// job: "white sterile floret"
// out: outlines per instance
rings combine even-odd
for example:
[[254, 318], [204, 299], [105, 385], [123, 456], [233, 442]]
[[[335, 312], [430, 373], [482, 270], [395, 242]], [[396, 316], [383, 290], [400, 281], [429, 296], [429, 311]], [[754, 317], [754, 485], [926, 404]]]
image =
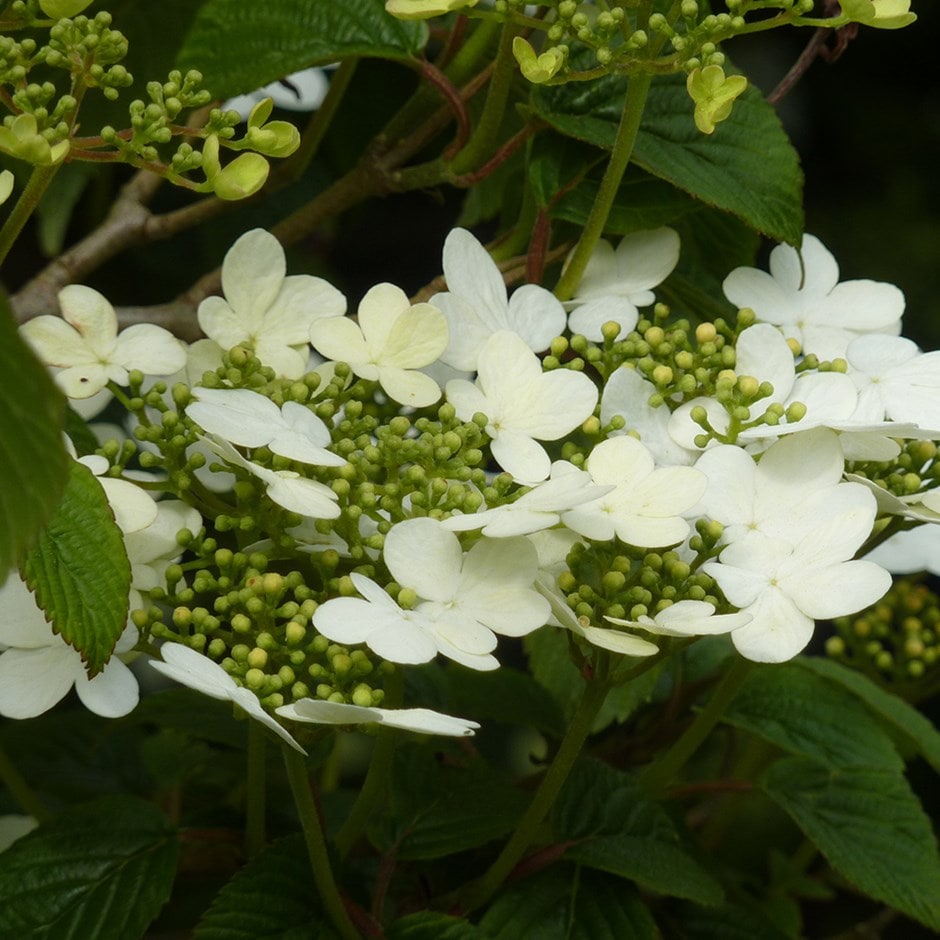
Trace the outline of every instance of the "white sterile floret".
[[310, 340], [320, 353], [331, 360], [346, 362], [357, 376], [379, 383], [388, 396], [399, 403], [415, 407], [427, 407], [440, 399], [440, 388], [431, 377], [417, 370], [436, 361], [447, 346], [449, 325], [440, 310], [428, 302], [411, 305], [403, 290], [391, 284], [383, 283], [370, 288], [358, 307], [358, 324], [346, 317], [316, 321], [310, 329]]
[[270, 715], [263, 708], [258, 698], [250, 689], [239, 686], [223, 667], [207, 657], [180, 643], [167, 642], [160, 649], [163, 661], [149, 660], [149, 666], [174, 681], [215, 699], [231, 701], [250, 717], [260, 722], [290, 746], [303, 754], [307, 754], [288, 732]]
[[457, 537], [433, 520], [418, 517], [395, 525], [386, 536], [382, 555], [395, 582], [416, 595], [418, 601], [408, 610], [399, 607], [377, 583], [355, 572], [350, 577], [363, 599], [347, 597], [331, 599], [317, 608], [312, 623], [325, 637], [342, 644], [365, 643], [381, 657], [396, 663], [423, 663], [440, 653], [472, 669], [491, 670], [500, 665], [492, 653], [497, 643], [495, 634], [523, 636], [547, 622], [548, 603], [537, 594], [533, 586], [537, 573], [536, 550], [525, 539], [480, 540], [464, 555]]
[[321, 724], [345, 725], [374, 723], [419, 733], [461, 737], [471, 736], [480, 727], [478, 723], [424, 708], [387, 709], [376, 707], [367, 707], [344, 703], [304, 698], [292, 704], [281, 706], [275, 710], [277, 715], [294, 721]]
[[510, 299], [501, 273], [485, 248], [467, 230], [457, 228], [451, 231], [444, 243], [443, 268], [448, 290], [431, 296], [430, 301], [444, 313], [449, 326], [449, 340], [447, 348], [440, 358], [444, 363], [464, 372], [476, 372], [479, 355], [488, 338], [499, 330], [509, 330], [521, 337], [526, 346], [534, 352], [544, 351], [565, 328], [565, 312], [560, 302], [548, 290], [536, 285], [525, 285], [515, 290]]
[[11, 575], [0, 590], [0, 603], [4, 612], [0, 622], [0, 645], [8, 647], [0, 656], [0, 716], [19, 719], [36, 717], [54, 706], [74, 687], [82, 704], [91, 711], [104, 717], [120, 717], [132, 711], [138, 703], [139, 693], [136, 678], [118, 656], [131, 650], [137, 642], [138, 634], [135, 628], [126, 628], [118, 640], [112, 657], [94, 678], [89, 678], [80, 653], [54, 632], [26, 585], [17, 575]]
[[564, 512], [602, 496], [611, 490], [612, 486], [598, 486], [593, 483], [590, 474], [567, 461], [555, 461], [551, 466], [549, 479], [534, 486], [512, 502], [478, 512], [452, 516], [442, 521], [441, 525], [452, 531], [470, 531], [481, 528], [483, 535], [492, 538], [508, 538], [535, 533], [558, 524]]
[[573, 309], [568, 320], [569, 330], [595, 341], [601, 341], [603, 324], [612, 320], [621, 326], [621, 335], [634, 329], [639, 318], [638, 308], [652, 304], [656, 298], [651, 290], [667, 278], [679, 260], [680, 238], [672, 228], [662, 228], [631, 233], [621, 240], [616, 250], [606, 240], [599, 241], [589, 260], [574, 298], [565, 305]]
[[207, 432], [239, 446], [252, 447], [265, 446], [275, 454], [307, 464], [322, 466], [342, 466], [346, 460], [326, 448], [332, 442], [329, 430], [322, 420], [301, 403], [289, 401], [279, 407], [266, 396], [248, 389], [215, 389], [196, 387], [191, 390], [197, 401], [186, 407], [186, 414]]
[[465, 380], [447, 382], [446, 395], [461, 420], [470, 421], [477, 412], [487, 416], [486, 432], [490, 437], [492, 455], [502, 469], [521, 482], [534, 483], [544, 480], [549, 474], [551, 462], [547, 452], [537, 441], [557, 440], [576, 428], [592, 415], [598, 398], [597, 387], [585, 374], [564, 369], [543, 373], [540, 361], [519, 336], [509, 331], [498, 331], [486, 341], [478, 360], [478, 376], [475, 384]]
[[629, 436], [609, 438], [595, 446], [584, 465], [595, 484], [614, 487], [606, 495], [567, 511], [562, 516], [562, 522], [580, 535], [598, 541], [607, 541], [616, 537], [630, 545], [653, 548], [674, 545], [684, 540], [690, 531], [689, 523], [680, 516], [695, 505], [706, 490], [708, 479], [702, 472], [692, 467], [655, 467], [652, 455], [642, 443]]
[[275, 237], [262, 229], [254, 229], [241, 236], [227, 252], [222, 267], [222, 286], [224, 297], [209, 297], [200, 304], [197, 314], [200, 328], [225, 351], [239, 344], [249, 345], [262, 364], [272, 367], [279, 376], [294, 379], [303, 375], [307, 367], [310, 326], [320, 318], [341, 317], [346, 312], [346, 301], [342, 294], [323, 279], [308, 275], [286, 276], [286, 258], [282, 247]]
[[848, 343], [863, 332], [897, 333], [905, 305], [903, 293], [895, 285], [869, 280], [855, 280], [839, 283], [839, 268], [833, 256], [815, 236], [805, 235], [800, 252], [787, 245], [779, 245], [770, 254], [770, 273], [747, 267], [735, 268], [725, 280], [722, 288], [728, 300], [740, 308], [752, 308], [760, 320], [779, 326], [787, 337], [796, 338], [805, 353], [815, 353], [822, 361], [844, 356]]
[[713, 606], [705, 601], [685, 599], [666, 607], [651, 617], [644, 615], [634, 620], [616, 618], [605, 615], [604, 619], [612, 623], [632, 629], [640, 629], [656, 635], [672, 637], [682, 637], [716, 635], [731, 633], [751, 622], [753, 618], [749, 613], [741, 612], [718, 615]]
[[113, 307], [99, 292], [81, 285], [69, 285], [57, 295], [63, 316], [41, 315], [20, 326], [21, 334], [45, 364], [58, 369], [54, 379], [69, 398], [86, 399], [101, 391], [110, 381], [126, 387], [129, 371], [137, 370], [149, 375], [170, 375], [182, 368], [186, 360], [185, 346], [168, 331], [151, 324], [136, 324], [118, 333], [117, 317]]
[[899, 532], [892, 536], [865, 555], [865, 559], [879, 565], [894, 574], [902, 575], [926, 572], [935, 576], [940, 576], [940, 524], [920, 525], [913, 529]]

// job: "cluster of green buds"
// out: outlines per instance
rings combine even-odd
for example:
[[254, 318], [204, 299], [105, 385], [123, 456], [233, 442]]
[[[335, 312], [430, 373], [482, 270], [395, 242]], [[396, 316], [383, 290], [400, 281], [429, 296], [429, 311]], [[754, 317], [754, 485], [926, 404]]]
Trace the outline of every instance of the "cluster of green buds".
[[839, 618], [834, 622], [835, 632], [826, 642], [827, 655], [864, 673], [908, 700], [916, 702], [935, 694], [940, 685], [940, 597], [925, 584], [906, 578], [898, 578], [891, 590], [876, 604], [854, 616]]
[[848, 468], [850, 472], [873, 482], [886, 491], [897, 497], [912, 497], [934, 489], [940, 485], [940, 463], [937, 459], [937, 445], [934, 441], [914, 440], [905, 442], [900, 454], [893, 461], [879, 462], [851, 463]]

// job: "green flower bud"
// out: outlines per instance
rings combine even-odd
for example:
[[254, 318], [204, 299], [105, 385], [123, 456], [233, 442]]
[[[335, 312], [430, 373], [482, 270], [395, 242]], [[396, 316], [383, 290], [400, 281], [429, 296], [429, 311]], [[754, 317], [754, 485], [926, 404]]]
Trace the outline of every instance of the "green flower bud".
[[53, 19], [71, 18], [75, 16], [91, 4], [92, 0], [39, 0], [40, 9], [49, 17]]
[[564, 64], [565, 56], [557, 47], [551, 47], [541, 54], [537, 55], [534, 48], [522, 36], [517, 36], [513, 41], [512, 50], [517, 62], [524, 77], [534, 84], [540, 84], [548, 81], [558, 73]]

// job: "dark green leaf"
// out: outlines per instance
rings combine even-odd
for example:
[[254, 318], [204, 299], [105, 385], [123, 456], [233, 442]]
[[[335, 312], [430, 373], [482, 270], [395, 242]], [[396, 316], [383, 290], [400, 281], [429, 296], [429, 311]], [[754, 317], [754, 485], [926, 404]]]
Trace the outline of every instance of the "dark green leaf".
[[178, 847], [175, 830], [154, 805], [127, 797], [110, 797], [76, 808], [25, 836], [4, 853], [0, 873], [0, 936], [46, 940], [132, 940], [141, 936], [169, 897], [175, 873]]
[[930, 822], [902, 774], [880, 769], [857, 768], [833, 770], [805, 758], [791, 758], [775, 763], [763, 777], [762, 787], [795, 821], [837, 872], [862, 892], [940, 931], [940, 857]]
[[[644, 169], [711, 206], [736, 214], [755, 230], [780, 241], [799, 243], [803, 231], [802, 178], [798, 157], [783, 130], [775, 112], [752, 85], [735, 103], [732, 115], [710, 136], [700, 134], [695, 126], [683, 75], [667, 76], [654, 80], [631, 160]], [[591, 82], [539, 87], [532, 95], [536, 112], [553, 127], [570, 136], [608, 150], [612, 148], [620, 118], [627, 80], [618, 76], [607, 76]]]
[[429, 911], [424, 911], [402, 918], [391, 925], [385, 935], [388, 940], [490, 940], [490, 935], [474, 925], [463, 919]]
[[210, 699], [201, 693], [182, 688], [170, 688], [144, 698], [128, 720], [156, 724], [164, 728], [177, 730], [198, 739], [239, 748], [245, 748], [247, 740], [246, 722], [235, 719], [231, 703]]
[[724, 719], [735, 726], [747, 729], [791, 753], [812, 758], [831, 768], [866, 767], [900, 771], [903, 764], [888, 735], [874, 722], [868, 709], [851, 693], [795, 664], [755, 666], [725, 713]]
[[645, 797], [633, 778], [599, 762], [582, 760], [574, 768], [553, 810], [553, 829], [557, 842], [575, 842], [565, 853], [566, 858], [634, 881], [642, 887], [664, 894], [708, 904], [720, 903], [723, 894], [721, 886], [701, 866], [682, 843], [673, 823], [663, 809]]
[[882, 689], [865, 676], [845, 666], [830, 660], [821, 658], [802, 658], [797, 662], [802, 668], [810, 670], [846, 688], [859, 698], [886, 723], [891, 730], [909, 741], [936, 771], [940, 773], [940, 731], [919, 711], [896, 696]]
[[0, 585], [5, 581], [8, 571], [18, 563], [40, 528], [52, 515], [68, 479], [69, 459], [62, 442], [65, 408], [65, 398], [55, 386], [48, 373], [19, 335], [5, 296], [0, 295], [0, 400], [4, 404], [0, 410]]
[[535, 137], [530, 147], [527, 165], [528, 179], [537, 203], [543, 209], [552, 206], [563, 191], [575, 188], [592, 168], [607, 161], [607, 155], [604, 151], [569, 137], [545, 131]]
[[681, 937], [685, 940], [759, 940], [785, 940], [788, 936], [777, 929], [767, 920], [754, 910], [730, 904], [715, 908], [711, 908], [682, 904], [670, 908], [662, 918], [666, 936]]
[[650, 913], [631, 886], [618, 878], [598, 872], [577, 870], [574, 866], [558, 865], [528, 878], [499, 895], [481, 920], [481, 926], [493, 940], [518, 940], [523, 937], [544, 940], [653, 940], [660, 936]]
[[337, 936], [321, 909], [302, 835], [298, 833], [280, 839], [254, 858], [223, 888], [197, 926], [192, 940], [336, 940]]
[[66, 490], [53, 516], [27, 555], [23, 569], [26, 581], [56, 632], [81, 653], [90, 677], [103, 668], [127, 622], [131, 571], [122, 536], [102, 487], [87, 467], [73, 460]]
[[263, 3], [246, 3], [242, 0], [207, 0], [197, 14], [178, 57], [180, 69], [196, 68], [203, 73], [206, 86], [218, 97], [227, 97], [255, 89], [306, 67], [352, 56], [374, 57], [401, 60], [415, 57], [427, 40], [428, 31], [425, 22], [398, 20], [386, 13], [383, 0], [267, 0]]

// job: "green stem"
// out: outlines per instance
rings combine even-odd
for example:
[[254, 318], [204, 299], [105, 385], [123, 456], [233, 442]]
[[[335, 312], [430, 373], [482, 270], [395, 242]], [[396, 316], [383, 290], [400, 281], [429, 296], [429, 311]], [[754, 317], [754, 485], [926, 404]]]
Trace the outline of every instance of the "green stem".
[[517, 27], [507, 22], [503, 28], [483, 110], [473, 135], [467, 145], [455, 159], [453, 165], [454, 173], [461, 174], [469, 172], [479, 167], [492, 155], [504, 117], [511, 85], [516, 69], [516, 63], [512, 51], [512, 44], [519, 31]]
[[[340, 858], [345, 858], [359, 839], [372, 812], [387, 791], [387, 782], [391, 776], [391, 764], [400, 736], [394, 729], [380, 728], [367, 773], [355, 803], [336, 836], [336, 847]], [[404, 671], [398, 667], [386, 683], [384, 707], [396, 708], [401, 706], [404, 689]]]
[[0, 266], [2, 264], [23, 228], [37, 206], [44, 192], [62, 164], [61, 163], [50, 166], [35, 166], [26, 185], [0, 232]]
[[532, 799], [526, 812], [500, 854], [483, 876], [468, 886], [461, 896], [460, 905], [467, 912], [486, 903], [502, 884], [518, 863], [533, 840], [543, 820], [553, 805], [578, 757], [611, 686], [605, 680], [594, 680], [588, 682], [573, 719], [555, 756]]
[[741, 687], [753, 664], [742, 658], [738, 658], [722, 679], [709, 701], [685, 732], [659, 760], [648, 767], [640, 777], [640, 784], [649, 793], [659, 793], [676, 775], [712, 731]]
[[22, 809], [41, 823], [50, 820], [53, 814], [48, 810], [19, 772], [3, 748], [0, 746], [0, 779]]
[[639, 73], [630, 78], [621, 118], [610, 159], [580, 239], [555, 289], [555, 295], [562, 301], [570, 299], [577, 288], [592, 253], [602, 235], [634, 147], [653, 76], [648, 73]]
[[330, 863], [325, 842], [325, 837], [318, 810], [314, 800], [304, 757], [288, 745], [283, 745], [283, 751], [288, 778], [302, 827], [317, 890], [325, 910], [338, 934], [344, 940], [360, 940], [360, 934], [352, 922], [339, 894]]
[[266, 841], [266, 780], [265, 769], [266, 743], [265, 730], [260, 722], [248, 721], [248, 737], [246, 783], [246, 811], [245, 846], [247, 858], [251, 858], [262, 850]]

